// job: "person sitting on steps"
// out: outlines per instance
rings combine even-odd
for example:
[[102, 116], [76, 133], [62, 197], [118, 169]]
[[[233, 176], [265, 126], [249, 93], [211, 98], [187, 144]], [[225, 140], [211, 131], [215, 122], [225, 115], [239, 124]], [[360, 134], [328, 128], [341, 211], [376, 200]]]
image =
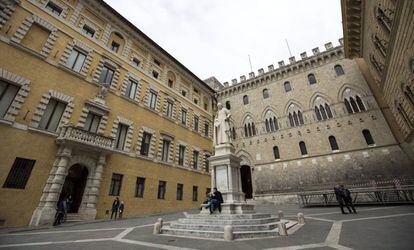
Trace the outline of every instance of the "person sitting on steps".
[[221, 214], [221, 205], [223, 202], [223, 198], [221, 192], [216, 189], [218, 188], [214, 188], [213, 191], [213, 193], [211, 203], [209, 209], [210, 207], [210, 214], [212, 214], [218, 207], [218, 210]]

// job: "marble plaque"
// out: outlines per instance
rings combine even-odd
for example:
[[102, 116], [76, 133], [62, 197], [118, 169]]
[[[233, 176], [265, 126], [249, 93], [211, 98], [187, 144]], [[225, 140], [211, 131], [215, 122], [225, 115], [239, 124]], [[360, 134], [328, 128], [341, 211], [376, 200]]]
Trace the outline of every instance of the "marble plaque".
[[225, 166], [220, 166], [216, 168], [216, 185], [219, 191], [220, 190], [228, 190], [228, 182], [227, 171], [227, 167]]

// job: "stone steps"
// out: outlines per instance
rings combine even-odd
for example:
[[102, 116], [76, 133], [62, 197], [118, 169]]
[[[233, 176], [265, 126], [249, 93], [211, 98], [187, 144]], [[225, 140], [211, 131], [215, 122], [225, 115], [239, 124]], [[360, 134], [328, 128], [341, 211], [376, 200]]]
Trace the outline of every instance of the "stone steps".
[[79, 222], [83, 221], [80, 217], [80, 215], [76, 213], [68, 213], [66, 214], [66, 218], [65, 222]]
[[[184, 229], [195, 230], [216, 231], [223, 231], [224, 233], [224, 229], [225, 225], [200, 224], [185, 224], [178, 222], [171, 222], [169, 226], [169, 228], [174, 229]], [[272, 230], [276, 228], [277, 228], [277, 222], [273, 222], [273, 223], [254, 225], [233, 225], [233, 231], [238, 231], [242, 232], [247, 231], [253, 231]]]
[[[168, 226], [164, 226], [161, 230], [161, 233], [170, 235], [179, 236], [184, 236], [197, 237], [217, 239], [224, 239], [224, 232], [222, 231], [197, 230], [191, 229], [173, 229]], [[265, 237], [276, 236], [278, 235], [277, 228], [272, 230], [250, 231], [243, 231], [233, 232], [234, 239], [249, 238]]]
[[210, 215], [211, 214], [189, 214], [187, 213], [185, 214], [186, 218], [203, 219], [212, 219], [216, 218], [225, 219], [253, 219], [268, 218], [272, 216], [269, 214], [260, 213], [248, 214], [219, 214], [215, 213]]
[[183, 224], [202, 224], [223, 225], [256, 225], [273, 223], [278, 221], [278, 218], [274, 216], [269, 216], [268, 218], [248, 219], [222, 219], [220, 216], [208, 218], [210, 217], [202, 218], [181, 218], [177, 221]]

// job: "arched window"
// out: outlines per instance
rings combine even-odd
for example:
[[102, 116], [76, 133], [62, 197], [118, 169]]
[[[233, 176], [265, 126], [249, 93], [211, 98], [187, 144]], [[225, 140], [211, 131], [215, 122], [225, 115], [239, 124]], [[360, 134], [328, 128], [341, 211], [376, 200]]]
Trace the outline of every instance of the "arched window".
[[360, 97], [358, 96], [356, 96], [356, 101], [358, 105], [359, 109], [359, 110], [364, 111], [366, 110], [364, 105]]
[[280, 155], [278, 146], [274, 146], [273, 148], [273, 152], [275, 160], [276, 160], [280, 159]]
[[350, 103], [352, 108], [355, 113], [359, 112], [360, 111], [353, 97], [350, 98]]
[[236, 131], [234, 127], [232, 127], [231, 130], [232, 139], [235, 140], [236, 138]]
[[333, 136], [329, 136], [329, 141], [331, 148], [334, 152], [334, 150], [339, 150], [339, 148], [335, 137]]
[[273, 122], [275, 130], [275, 131], [279, 129], [278, 124], [276, 117], [273, 118]]
[[345, 105], [347, 110], [349, 114], [352, 114], [353, 112], [352, 108], [348, 100], [346, 99], [344, 99]]
[[252, 135], [255, 136], [256, 135], [256, 131], [254, 121], [252, 124]]
[[288, 92], [292, 90], [291, 87], [290, 81], [289, 83], [288, 81], [284, 83], [284, 88], [285, 92]]
[[329, 118], [333, 118], [333, 117], [330, 107], [326, 102], [325, 105], [325, 109], [327, 113], [328, 117]]
[[301, 111], [298, 111], [299, 123], [299, 125], [303, 125], [304, 123], [303, 117]]
[[317, 82], [316, 79], [316, 78], [314, 74], [309, 74], [308, 76], [308, 80], [309, 84], [315, 84]]
[[406, 112], [401, 103], [396, 104], [396, 106], [397, 110], [402, 117], [405, 122], [410, 128], [413, 127], [413, 122], [410, 121], [409, 117]]
[[319, 109], [316, 105], [315, 108], [315, 113], [318, 121], [322, 120], [322, 117]]
[[293, 127], [295, 126], [293, 119], [293, 117], [291, 113], [289, 113], [289, 118], [290, 126]]
[[248, 131], [247, 124], [245, 124], [244, 127], [244, 131], [245, 137], [248, 137]]
[[266, 118], [265, 123], [266, 132], [270, 132], [270, 127], [268, 119], [267, 120]]
[[265, 99], [269, 98], [269, 93], [268, 89], [263, 89], [262, 93], [263, 91], [263, 99]]
[[225, 105], [228, 110], [232, 109], [231, 108], [231, 106], [230, 101], [226, 101], [226, 104]]
[[300, 143], [299, 141], [300, 152], [301, 150], [301, 155], [303, 155], [303, 156], [308, 154], [307, 150], [306, 145], [302, 140]]
[[334, 68], [337, 76], [344, 75], [344, 71], [341, 65], [335, 65]]
[[249, 103], [249, 100], [247, 95], [246, 95], [244, 96], [243, 97], [243, 104], [246, 105]]
[[368, 146], [375, 145], [375, 143], [372, 136], [371, 135], [370, 131], [366, 129], [365, 128], [362, 132], [363, 135]]
[[408, 86], [407, 85], [404, 89], [404, 95], [411, 104], [412, 105], [414, 106], [414, 95], [410, 87]]
[[320, 105], [319, 107], [323, 120], [326, 120], [327, 119], [327, 115], [325, 109], [323, 105]]

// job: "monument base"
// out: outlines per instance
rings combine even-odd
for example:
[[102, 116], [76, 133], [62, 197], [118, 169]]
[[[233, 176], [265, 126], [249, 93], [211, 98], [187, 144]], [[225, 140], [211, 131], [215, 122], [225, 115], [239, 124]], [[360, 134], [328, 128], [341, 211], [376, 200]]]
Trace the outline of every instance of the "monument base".
[[[253, 214], [255, 213], [253, 204], [243, 203], [224, 203], [222, 204], [221, 205], [221, 213], [218, 210], [214, 211], [214, 214], [221, 214], [226, 215], [231, 214]], [[201, 211], [200, 214], [210, 214], [210, 210], [204, 206]]]

